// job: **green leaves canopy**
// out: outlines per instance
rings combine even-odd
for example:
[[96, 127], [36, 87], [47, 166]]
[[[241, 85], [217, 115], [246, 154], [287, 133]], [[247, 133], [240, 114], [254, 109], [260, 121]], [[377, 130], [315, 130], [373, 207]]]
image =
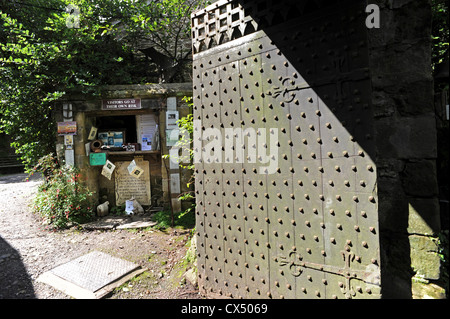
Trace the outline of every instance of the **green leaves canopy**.
[[[135, 54], [139, 44], [145, 42], [177, 63], [188, 61], [190, 53], [190, 12], [206, 4], [202, 0], [170, 0], [150, 1], [128, 0], [24, 0], [19, 2], [8, 0], [0, 0], [0, 130], [14, 138], [13, 146], [29, 169], [39, 157], [54, 151], [56, 126], [52, 118], [55, 101], [73, 88], [82, 89], [84, 93], [97, 94], [101, 85], [116, 84], [132, 84], [147, 83], [154, 78], [150, 71], [154, 70], [143, 55]], [[73, 8], [79, 9], [79, 27], [72, 27], [66, 22], [78, 12], [65, 12], [69, 5]]]

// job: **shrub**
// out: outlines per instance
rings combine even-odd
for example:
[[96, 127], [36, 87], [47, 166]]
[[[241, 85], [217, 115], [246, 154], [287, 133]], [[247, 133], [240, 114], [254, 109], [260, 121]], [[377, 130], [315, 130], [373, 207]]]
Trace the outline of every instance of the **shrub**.
[[38, 192], [34, 200], [33, 211], [38, 214], [43, 218], [45, 223], [56, 229], [62, 229], [74, 224], [80, 224], [92, 220], [95, 215], [93, 208], [92, 196], [93, 194], [80, 180], [80, 174], [77, 168], [65, 165], [63, 166], [59, 165], [53, 155], [54, 154], [50, 154], [41, 158], [38, 163], [33, 169], [33, 172], [42, 172], [46, 180], [38, 187]]
[[191, 228], [195, 226], [195, 213], [188, 213], [192, 210], [189, 209], [185, 211], [179, 212], [174, 214], [174, 222], [172, 226], [172, 213], [168, 211], [162, 211], [155, 213], [152, 219], [158, 223], [154, 228], [162, 230], [172, 227], [186, 229]]

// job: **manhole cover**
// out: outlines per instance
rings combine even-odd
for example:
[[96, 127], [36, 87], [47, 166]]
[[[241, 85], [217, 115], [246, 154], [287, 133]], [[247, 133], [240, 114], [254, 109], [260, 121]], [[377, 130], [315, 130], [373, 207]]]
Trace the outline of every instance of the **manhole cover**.
[[42, 275], [38, 280], [46, 283], [62, 291], [75, 298], [100, 298], [116, 287], [127, 281], [138, 274], [144, 271], [140, 266], [128, 261], [123, 260], [98, 251], [94, 251], [55, 268]]

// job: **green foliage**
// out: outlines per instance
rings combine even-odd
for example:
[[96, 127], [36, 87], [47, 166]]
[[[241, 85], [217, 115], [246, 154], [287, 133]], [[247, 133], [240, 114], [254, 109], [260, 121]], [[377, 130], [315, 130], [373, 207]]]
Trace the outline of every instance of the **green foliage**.
[[185, 212], [180, 212], [175, 214], [174, 219], [174, 225], [172, 225], [172, 213], [168, 211], [159, 211], [153, 216], [153, 220], [159, 223], [153, 227], [159, 229], [166, 229], [171, 227], [188, 228], [193, 228], [195, 225], [195, 214], [188, 214]]
[[0, 11], [0, 85], [2, 89], [0, 93], [0, 108], [1, 114], [0, 129], [15, 139], [12, 144], [29, 171], [39, 158], [54, 151], [56, 126], [52, 117], [54, 102], [60, 98], [66, 90], [72, 87], [83, 86], [90, 87], [102, 83], [101, 70], [94, 65], [101, 65], [105, 68], [110, 67], [110, 59], [104, 57], [105, 64], [99, 63], [99, 58], [94, 53], [91, 60], [86, 53], [78, 52], [75, 47], [79, 46], [90, 52], [96, 52], [95, 47], [100, 45], [89, 41], [89, 33], [72, 34], [72, 41], [62, 39], [69, 36], [68, 28], [61, 25], [59, 31], [55, 25], [62, 19], [54, 14], [47, 22], [54, 27], [45, 29], [53, 32], [45, 38], [40, 38], [38, 34], [44, 35], [43, 30], [45, 25], [43, 21], [40, 29], [31, 31], [23, 24], [9, 14]]
[[113, 207], [109, 210], [110, 214], [110, 215], [117, 216], [122, 216], [126, 215], [125, 208], [125, 204], [122, 205]]
[[93, 208], [92, 194], [88, 189], [80, 180], [80, 175], [78, 169], [70, 166], [59, 166], [52, 154], [50, 154], [41, 158], [33, 171], [43, 173], [45, 177], [45, 181], [38, 187], [38, 192], [34, 200], [33, 211], [41, 216], [46, 224], [53, 228], [62, 229], [67, 227], [72, 224], [80, 224], [92, 220], [95, 215]]
[[[0, 130], [14, 138], [12, 144], [29, 172], [39, 158], [51, 152], [55, 152], [55, 135], [56, 125], [52, 119], [55, 103], [61, 96], [73, 89], [81, 89], [83, 93], [99, 94], [101, 86], [112, 84], [135, 84], [146, 83], [153, 79], [147, 58], [135, 54], [139, 43], [145, 41], [167, 56], [173, 65], [185, 63], [190, 53], [190, 12], [205, 3], [199, 0], [164, 0], [151, 2], [130, 0], [38, 0], [18, 2], [7, 0], [0, 0]], [[69, 4], [79, 9], [79, 27], [68, 27], [67, 23], [73, 14], [65, 11]]]
[[438, 63], [439, 64], [442, 63], [446, 55], [448, 56], [449, 40], [449, 15], [448, 0], [432, 0], [432, 39], [433, 43], [432, 50], [432, 65], [434, 69]]
[[[163, 69], [169, 65], [183, 67], [186, 63], [190, 62], [190, 56], [192, 51], [191, 38], [191, 25], [190, 16], [192, 12], [209, 4], [209, 1], [201, 0], [166, 0], [152, 1], [149, 5], [148, 1], [123, 0], [113, 6], [115, 10], [111, 18], [106, 18], [108, 26], [105, 30], [106, 34], [111, 34], [116, 35], [120, 33], [130, 45], [137, 46], [142, 39], [146, 40], [148, 45], [167, 57], [167, 62], [164, 62], [165, 65], [159, 65], [159, 69]], [[104, 12], [99, 12], [100, 15], [107, 16]], [[120, 24], [114, 25], [120, 18]], [[120, 25], [121, 29], [116, 27]]]
[[37, 42], [34, 34], [30, 32], [16, 19], [12, 18], [7, 14], [0, 11], [0, 54], [0, 95], [0, 129], [15, 139], [12, 145], [21, 156], [22, 160], [26, 163], [32, 162], [52, 150], [52, 145], [54, 140], [53, 123], [51, 115], [51, 104], [63, 94], [54, 88], [49, 90], [51, 84], [46, 80], [45, 69], [49, 66], [43, 65], [42, 60], [52, 62], [57, 54], [56, 45]]

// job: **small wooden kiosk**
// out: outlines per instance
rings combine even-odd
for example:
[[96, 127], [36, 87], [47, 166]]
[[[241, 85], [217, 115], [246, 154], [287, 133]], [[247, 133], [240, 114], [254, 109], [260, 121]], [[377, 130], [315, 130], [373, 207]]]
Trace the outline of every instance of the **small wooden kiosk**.
[[182, 98], [192, 96], [192, 83], [182, 83], [180, 84], [161, 84], [108, 86], [102, 89], [100, 98], [76, 92], [68, 93], [58, 104], [54, 116], [58, 124], [57, 151], [58, 158], [81, 169], [81, 173], [91, 191], [95, 192], [99, 204], [109, 200], [110, 207], [125, 205], [125, 201], [133, 197], [143, 206], [171, 207], [175, 211], [182, 210], [181, 203], [178, 199], [179, 194], [189, 190], [186, 185], [191, 173], [168, 159], [162, 159], [162, 155], [167, 154], [174, 148], [179, 135], [177, 120], [189, 114], [189, 107]]

